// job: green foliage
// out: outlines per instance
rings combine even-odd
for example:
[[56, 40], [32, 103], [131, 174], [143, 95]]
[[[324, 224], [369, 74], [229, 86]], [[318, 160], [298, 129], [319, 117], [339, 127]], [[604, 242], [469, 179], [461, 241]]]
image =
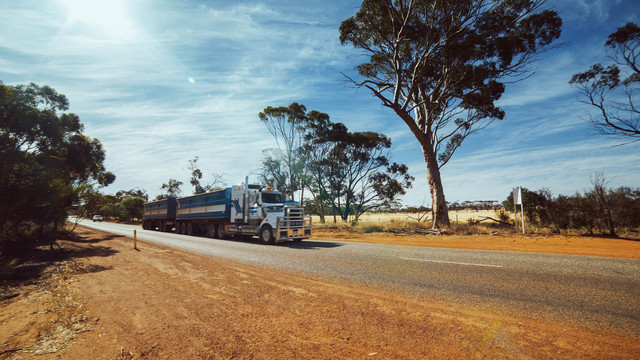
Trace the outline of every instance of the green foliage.
[[328, 114], [313, 110], [306, 112], [306, 106], [294, 102], [288, 107], [267, 107], [259, 116], [279, 144], [279, 149], [265, 149], [265, 157], [262, 162], [262, 175], [264, 182], [272, 184], [277, 181], [279, 190], [292, 195], [295, 191], [309, 189], [313, 197], [306, 209], [311, 213], [319, 214], [323, 223], [328, 212], [346, 221], [352, 216], [356, 219], [365, 212], [384, 207], [389, 207], [406, 188], [411, 186], [413, 179], [408, 173], [408, 168], [405, 164], [390, 163], [386, 155], [387, 150], [391, 147], [391, 141], [387, 136], [374, 132], [349, 132], [344, 124], [331, 122]]
[[557, 13], [543, 8], [544, 0], [503, 0], [495, 1], [473, 0], [464, 1], [456, 0], [364, 0], [356, 15], [342, 22], [340, 29], [340, 43], [352, 45], [369, 56], [367, 61], [355, 67], [362, 80], [346, 77], [354, 86], [366, 88], [407, 125], [420, 144], [424, 156], [435, 215], [435, 226], [448, 226], [447, 208], [439, 169], [446, 164], [468, 136], [486, 127], [494, 120], [504, 118], [504, 111], [495, 104], [505, 90], [502, 78], [523, 78], [537, 54], [548, 49], [560, 35], [562, 22]]
[[145, 200], [139, 197], [126, 197], [121, 203], [124, 210], [124, 214], [127, 220], [131, 221], [135, 219], [142, 219], [143, 215], [143, 211]]
[[121, 202], [108, 202], [101, 205], [99, 209], [100, 214], [106, 219], [116, 219], [121, 220], [125, 219], [126, 215], [125, 209]]
[[374, 132], [349, 132], [344, 124], [331, 122], [328, 115], [317, 111], [308, 113], [306, 125], [305, 144], [302, 149], [307, 161], [309, 180], [309, 187], [316, 195], [316, 204], [330, 203], [332, 212], [338, 214], [345, 222], [352, 216], [356, 222], [363, 213], [385, 207], [390, 207], [400, 195], [405, 194], [405, 189], [412, 186], [413, 177], [408, 174], [408, 168], [405, 164], [390, 163], [386, 154], [391, 145], [391, 141], [387, 136]]
[[168, 183], [163, 183], [161, 186], [162, 193], [156, 196], [155, 200], [162, 200], [171, 197], [180, 197], [182, 191], [180, 188], [183, 184], [182, 182], [174, 179], [169, 179]]
[[191, 172], [191, 176], [190, 183], [194, 188], [194, 194], [200, 194], [206, 192], [206, 189], [201, 185], [200, 181], [203, 176], [202, 172], [197, 166], [197, 162], [199, 158], [196, 156], [193, 160], [189, 160], [188, 163], [189, 163], [188, 167]]
[[[548, 228], [555, 232], [577, 230], [586, 234], [601, 233], [608, 233], [615, 236], [615, 229], [633, 229], [640, 226], [640, 189], [632, 189], [628, 187], [622, 187], [615, 189], [598, 188], [595, 182], [594, 189], [569, 196], [565, 195], [553, 196], [549, 190], [545, 189], [533, 192], [523, 188], [523, 199], [526, 219], [529, 223], [539, 227]], [[511, 193], [503, 203], [506, 210], [513, 211], [513, 198]]]
[[[197, 164], [199, 157], [195, 155], [194, 159], [188, 161], [188, 168], [191, 172], [191, 176], [190, 183], [194, 188], [193, 194], [199, 194], [215, 190], [220, 188], [225, 185], [222, 174], [212, 173], [213, 181], [209, 184], [202, 184], [201, 181], [203, 177], [203, 172], [199, 168]], [[179, 193], [179, 187], [182, 183], [177, 182], [171, 183], [171, 179], [169, 184], [166, 188], [171, 191]], [[164, 183], [162, 189], [165, 190], [165, 185]]]
[[[527, 205], [526, 217], [531, 221], [535, 219], [539, 219], [541, 216], [541, 212], [547, 204], [547, 200], [543, 194], [545, 190], [542, 190], [538, 192], [531, 191], [526, 188], [522, 188], [522, 194], [523, 204]], [[511, 192], [507, 198], [502, 204], [505, 209], [512, 212], [514, 211], [514, 204], [513, 193]], [[518, 207], [518, 211], [520, 210]]]
[[55, 233], [66, 221], [67, 214], [83, 192], [88, 191], [86, 185], [93, 182], [100, 186], [106, 186], [115, 180], [115, 175], [105, 171], [103, 164], [105, 155], [100, 142], [83, 134], [83, 126], [76, 114], [59, 113], [68, 109], [68, 99], [48, 86], [41, 87], [34, 84], [14, 86], [6, 86], [0, 82], [0, 246], [6, 246], [28, 238], [44, 239]]
[[118, 191], [115, 195], [115, 197], [122, 200], [128, 197], [137, 197], [141, 198], [145, 201], [149, 200], [146, 190], [137, 188], [133, 188], [135, 189], [125, 190], [127, 191], [123, 190]]
[[262, 175], [264, 182], [272, 184], [277, 181], [279, 190], [293, 199], [294, 192], [304, 189], [305, 155], [299, 151], [303, 144], [304, 126], [307, 117], [305, 105], [294, 102], [287, 107], [277, 107], [267, 106], [258, 116], [274, 138], [277, 145], [277, 149], [268, 149], [264, 151], [265, 156], [262, 162]]
[[98, 214], [102, 215], [104, 219], [112, 219], [122, 221], [133, 221], [142, 219], [143, 215], [144, 204], [147, 200], [143, 197], [129, 194], [135, 193], [147, 195], [145, 190], [133, 189], [128, 191], [118, 191], [115, 196], [111, 195], [103, 195], [96, 191], [91, 191], [83, 193], [82, 200], [83, 204], [82, 209], [78, 211], [78, 216], [90, 218], [94, 215]]

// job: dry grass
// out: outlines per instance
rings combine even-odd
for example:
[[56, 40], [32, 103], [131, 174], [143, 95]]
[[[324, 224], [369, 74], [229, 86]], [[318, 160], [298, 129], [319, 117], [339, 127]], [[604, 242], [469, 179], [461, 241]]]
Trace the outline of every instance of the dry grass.
[[54, 265], [49, 278], [42, 281], [44, 293], [50, 294], [52, 300], [50, 304], [50, 309], [46, 310], [53, 312], [54, 316], [53, 320], [48, 324], [41, 328], [38, 335], [38, 342], [27, 351], [36, 354], [44, 354], [53, 353], [70, 345], [77, 334], [88, 329], [87, 317], [82, 311], [84, 303], [76, 299], [69, 289], [69, 285], [72, 280], [72, 275], [76, 273], [81, 272], [86, 265], [76, 260], [70, 260]]
[[[15, 326], [8, 328], [15, 335], [9, 335], [0, 346], [10, 349], [4, 352], [0, 352], [0, 358], [5, 359], [21, 358], [24, 354], [41, 355], [54, 353], [71, 345], [78, 333], [88, 330], [89, 324], [83, 310], [84, 303], [78, 300], [70, 289], [70, 284], [73, 280], [73, 275], [79, 272], [83, 272], [86, 265], [75, 259], [51, 263], [44, 271], [41, 276], [30, 283], [22, 286], [15, 286], [16, 296], [12, 296], [0, 303], [0, 308], [7, 312], [6, 316], [10, 316], [12, 321], [16, 315], [12, 306], [15, 302], [17, 307], [27, 304], [36, 311], [25, 315], [19, 325], [3, 324], [7, 326]], [[21, 339], [26, 334], [34, 334], [30, 339]]]
[[[362, 233], [381, 232], [398, 229], [413, 230], [432, 229], [432, 223], [430, 214], [418, 213], [366, 213], [360, 217], [357, 224], [350, 222], [344, 222], [338, 218], [336, 223], [333, 222], [333, 217], [325, 217], [326, 223], [321, 225], [319, 216], [312, 216], [314, 227], [343, 230]], [[503, 231], [514, 228], [488, 220], [478, 224], [477, 222], [486, 218], [490, 218], [499, 219], [500, 216], [495, 211], [487, 210], [479, 211], [450, 211], [449, 216], [451, 223], [450, 227], [444, 230], [449, 233], [464, 235], [471, 234], [490, 233], [498, 230]]]
[[[359, 233], [392, 232], [399, 230], [410, 233], [421, 233], [421, 230], [427, 230], [432, 228], [432, 222], [429, 214], [420, 213], [364, 213], [357, 223], [345, 222], [338, 218], [335, 224], [332, 216], [326, 216], [326, 224], [321, 224], [318, 216], [312, 216], [313, 226], [320, 229], [333, 229]], [[499, 233], [516, 233], [513, 213], [505, 212], [506, 219], [501, 218], [500, 212], [488, 210], [480, 211], [449, 211], [449, 217], [451, 225], [443, 231], [448, 234], [457, 235], [467, 235]], [[549, 227], [534, 226], [525, 221], [525, 232], [548, 235], [560, 233], [565, 234], [585, 234], [584, 229], [568, 229], [559, 232]], [[617, 229], [617, 235], [622, 238], [631, 239], [640, 239], [640, 229]], [[512, 225], [508, 225], [487, 219], [487, 217], [508, 222]], [[520, 215], [518, 213], [518, 233], [522, 232]]]

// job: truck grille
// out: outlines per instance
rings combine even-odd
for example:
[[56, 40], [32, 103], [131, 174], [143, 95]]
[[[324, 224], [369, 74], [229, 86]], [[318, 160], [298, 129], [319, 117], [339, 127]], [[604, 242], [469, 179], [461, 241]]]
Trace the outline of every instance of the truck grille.
[[304, 215], [304, 209], [297, 207], [285, 207], [285, 216], [278, 218], [276, 233], [278, 237], [278, 240], [301, 239], [310, 237], [311, 233], [311, 215]]

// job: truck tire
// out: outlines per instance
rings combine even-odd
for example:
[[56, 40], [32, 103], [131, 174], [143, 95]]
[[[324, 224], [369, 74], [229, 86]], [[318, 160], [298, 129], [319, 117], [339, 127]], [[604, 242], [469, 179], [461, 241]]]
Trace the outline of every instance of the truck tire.
[[194, 230], [194, 228], [193, 223], [188, 223], [187, 225], [186, 234], [190, 236], [195, 235]]
[[208, 223], [210, 224], [207, 224], [207, 237], [214, 238], [216, 238], [216, 225], [212, 223]]
[[186, 234], [187, 233], [186, 230], [187, 232], [187, 227], [186, 223], [181, 223], [180, 229], [180, 233], [182, 234]]
[[273, 244], [275, 241], [272, 228], [269, 226], [263, 226], [260, 231], [259, 238], [262, 244]]
[[224, 223], [221, 223], [216, 225], [216, 236], [214, 236], [218, 239], [225, 239], [226, 235], [226, 229]]

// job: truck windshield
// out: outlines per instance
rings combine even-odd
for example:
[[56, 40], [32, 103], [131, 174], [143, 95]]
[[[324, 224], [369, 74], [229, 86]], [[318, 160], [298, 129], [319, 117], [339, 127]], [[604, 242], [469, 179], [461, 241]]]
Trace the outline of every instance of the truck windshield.
[[265, 203], [282, 203], [282, 195], [279, 193], [262, 193], [262, 202]]

